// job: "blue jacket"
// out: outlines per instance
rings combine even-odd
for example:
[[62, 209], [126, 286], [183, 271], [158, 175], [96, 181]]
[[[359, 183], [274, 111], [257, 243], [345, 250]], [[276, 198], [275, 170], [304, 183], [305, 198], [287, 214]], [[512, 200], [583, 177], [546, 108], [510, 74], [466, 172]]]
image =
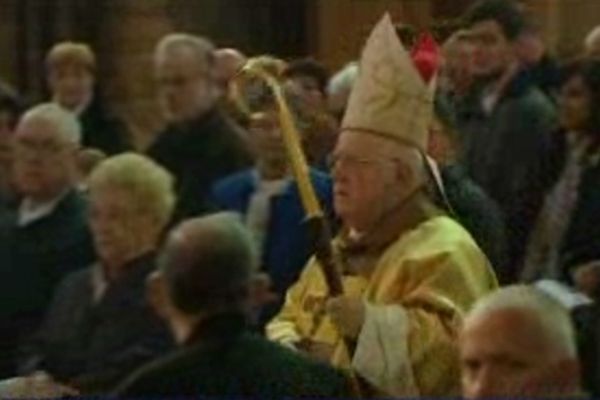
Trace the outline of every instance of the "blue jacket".
[[[262, 269], [270, 275], [274, 291], [283, 296], [290, 285], [296, 281], [301, 271], [312, 253], [307, 230], [303, 225], [304, 213], [297, 185], [291, 180], [282, 194], [275, 196], [271, 202], [271, 216], [263, 250], [262, 263]], [[213, 186], [212, 195], [212, 200], [219, 209], [238, 212], [245, 216], [251, 197], [255, 190], [257, 177], [255, 170], [249, 169], [229, 176], [219, 181]], [[325, 214], [329, 216], [333, 215], [332, 183], [329, 175], [311, 169], [310, 173], [312, 182]]]

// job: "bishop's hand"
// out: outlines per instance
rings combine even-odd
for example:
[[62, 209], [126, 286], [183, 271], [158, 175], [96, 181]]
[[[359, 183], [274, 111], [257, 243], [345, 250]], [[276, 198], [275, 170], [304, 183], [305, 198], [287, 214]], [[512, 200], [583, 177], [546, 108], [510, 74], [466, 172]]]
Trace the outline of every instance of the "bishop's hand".
[[350, 339], [355, 340], [358, 338], [365, 319], [365, 305], [361, 297], [339, 296], [330, 299], [327, 303], [327, 312], [333, 322], [342, 335]]

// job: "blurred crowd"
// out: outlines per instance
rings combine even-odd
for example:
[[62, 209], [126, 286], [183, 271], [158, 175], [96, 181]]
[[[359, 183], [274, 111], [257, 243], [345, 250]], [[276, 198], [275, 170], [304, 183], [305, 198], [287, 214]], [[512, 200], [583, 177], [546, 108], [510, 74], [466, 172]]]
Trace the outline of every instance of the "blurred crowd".
[[[359, 55], [334, 74], [314, 58], [283, 60], [274, 55], [246, 56], [241, 49], [219, 48], [207, 38], [184, 33], [170, 33], [155, 45], [153, 66], [157, 92], [167, 123], [146, 150], [135, 149], [126, 123], [117, 116], [97, 84], [96, 57], [88, 43], [60, 42], [48, 51], [45, 68], [50, 97], [40, 104], [29, 104], [8, 84], [0, 84], [0, 379], [0, 398], [49, 398], [77, 396], [258, 398], [441, 397], [490, 398], [600, 396], [600, 161], [600, 26], [589, 32], [576, 59], [560, 60], [545, 46], [541, 31], [512, 0], [480, 0], [464, 13], [461, 26], [439, 45], [429, 36], [382, 19]], [[328, 293], [310, 217], [295, 163], [300, 149], [305, 174], [320, 207], [319, 221], [331, 228], [331, 250], [338, 257], [343, 293]], [[295, 134], [301, 147], [296, 149], [285, 135]]]

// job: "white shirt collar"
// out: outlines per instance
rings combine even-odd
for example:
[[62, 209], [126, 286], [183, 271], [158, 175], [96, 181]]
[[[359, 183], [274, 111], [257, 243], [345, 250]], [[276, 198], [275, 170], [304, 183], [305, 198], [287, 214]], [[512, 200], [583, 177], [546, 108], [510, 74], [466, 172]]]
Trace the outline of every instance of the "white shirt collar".
[[69, 190], [65, 190], [55, 198], [49, 201], [42, 203], [35, 203], [29, 198], [24, 198], [21, 202], [19, 206], [17, 223], [19, 227], [24, 227], [45, 217], [53, 213], [56, 208], [67, 194]]

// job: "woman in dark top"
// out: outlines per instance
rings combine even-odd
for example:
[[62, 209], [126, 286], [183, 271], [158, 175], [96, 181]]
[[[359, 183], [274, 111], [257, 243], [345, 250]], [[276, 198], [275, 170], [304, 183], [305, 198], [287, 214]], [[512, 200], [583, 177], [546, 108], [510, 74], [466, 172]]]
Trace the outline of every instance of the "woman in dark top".
[[578, 60], [564, 67], [559, 101], [562, 130], [556, 136], [555, 148], [548, 162], [547, 188], [543, 204], [529, 240], [522, 276], [522, 280], [527, 281], [544, 278], [556, 279], [573, 285], [593, 296], [600, 279], [600, 95], [600, 60]]
[[[23, 373], [46, 372], [46, 388], [59, 384], [74, 388], [84, 394], [104, 393], [125, 375], [170, 348], [171, 340], [167, 328], [152, 311], [145, 299], [145, 279], [154, 271], [156, 262], [155, 251], [161, 234], [170, 218], [175, 201], [171, 176], [161, 167], [145, 157], [130, 152], [108, 159], [100, 164], [89, 178], [90, 213], [89, 218], [98, 260], [94, 266], [68, 275], [58, 289], [45, 321], [34, 342], [30, 344], [21, 366]], [[30, 393], [31, 397], [39, 397], [41, 393]]]

